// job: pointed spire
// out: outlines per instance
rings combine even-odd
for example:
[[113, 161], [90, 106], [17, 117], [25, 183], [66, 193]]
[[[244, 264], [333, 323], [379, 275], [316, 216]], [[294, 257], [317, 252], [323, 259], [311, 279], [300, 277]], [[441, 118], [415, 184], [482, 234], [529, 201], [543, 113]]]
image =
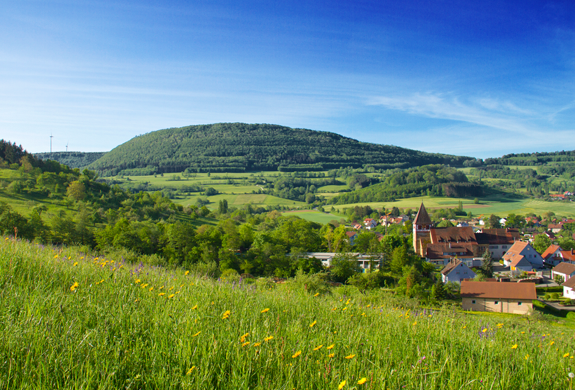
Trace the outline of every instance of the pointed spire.
[[413, 225], [432, 225], [432, 222], [424, 206], [423, 202], [422, 202], [418, 212], [413, 222]]

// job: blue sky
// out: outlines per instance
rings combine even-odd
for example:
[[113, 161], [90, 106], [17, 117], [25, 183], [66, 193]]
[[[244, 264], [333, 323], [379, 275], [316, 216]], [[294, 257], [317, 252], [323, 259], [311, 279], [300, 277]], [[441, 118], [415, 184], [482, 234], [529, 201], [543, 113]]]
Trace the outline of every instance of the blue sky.
[[139, 134], [170, 127], [221, 122], [269, 123], [334, 132], [363, 141], [396, 145], [420, 150], [486, 158], [511, 153], [575, 149], [575, 2], [569, 1], [362, 1], [348, 2], [326, 1], [113, 1], [53, 0], [0, 2], [0, 137], [17, 142], [31, 152], [48, 151], [52, 134], [54, 151], [68, 150], [107, 151]]

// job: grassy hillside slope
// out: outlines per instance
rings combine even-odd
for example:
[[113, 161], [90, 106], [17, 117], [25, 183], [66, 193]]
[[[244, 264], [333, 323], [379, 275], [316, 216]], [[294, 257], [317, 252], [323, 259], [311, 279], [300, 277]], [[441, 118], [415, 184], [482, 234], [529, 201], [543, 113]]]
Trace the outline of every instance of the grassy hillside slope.
[[276, 125], [262, 124], [221, 123], [217, 124], [193, 126], [160, 130], [139, 136], [117, 147], [88, 167], [106, 175], [114, 175], [122, 172], [126, 174], [147, 174], [171, 172], [181, 172], [188, 168], [193, 172], [224, 172], [254, 170], [317, 170], [337, 168], [344, 166], [356, 167], [371, 164], [380, 168], [407, 167], [435, 163], [443, 163], [458, 166], [470, 158], [422, 152], [393, 146], [365, 143], [333, 133], [291, 128]]
[[305, 281], [276, 285], [261, 280], [255, 283], [214, 281], [181, 271], [122, 264], [101, 258], [87, 257], [73, 249], [43, 247], [0, 237], [0, 388], [197, 389], [353, 389], [559, 389], [570, 388], [568, 373], [574, 371], [575, 344], [568, 329], [516, 316], [462, 314], [451, 310], [420, 310], [408, 301], [377, 293], [371, 295], [355, 294], [349, 289], [335, 289], [330, 295], [304, 291]]

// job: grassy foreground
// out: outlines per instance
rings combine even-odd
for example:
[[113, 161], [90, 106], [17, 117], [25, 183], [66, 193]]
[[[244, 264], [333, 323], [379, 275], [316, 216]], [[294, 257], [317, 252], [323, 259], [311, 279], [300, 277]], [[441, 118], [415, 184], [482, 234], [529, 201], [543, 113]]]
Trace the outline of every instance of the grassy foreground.
[[0, 245], [0, 389], [38, 388], [105, 389], [214, 389], [528, 389], [570, 389], [568, 373], [575, 371], [575, 342], [569, 329], [514, 316], [464, 314], [449, 310], [420, 310], [403, 301], [381, 293], [342, 295], [350, 290], [343, 288], [321, 296], [307, 293], [294, 282], [276, 285], [261, 280], [253, 284], [211, 280], [181, 271], [123, 264], [101, 258], [86, 258], [74, 249], [58, 249], [2, 238]]

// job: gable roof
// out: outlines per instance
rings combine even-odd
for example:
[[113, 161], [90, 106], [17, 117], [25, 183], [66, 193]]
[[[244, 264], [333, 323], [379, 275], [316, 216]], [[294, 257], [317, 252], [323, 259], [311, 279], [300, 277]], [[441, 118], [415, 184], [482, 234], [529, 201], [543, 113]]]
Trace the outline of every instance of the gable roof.
[[566, 251], [561, 251], [561, 254], [563, 258], [563, 260], [571, 261], [575, 261], [575, 251], [573, 250], [568, 250]]
[[357, 235], [357, 233], [355, 232], [350, 231], [346, 231], [346, 235], [351, 238], [352, 237]]
[[551, 270], [554, 272], [569, 275], [575, 272], [575, 264], [573, 264], [565, 262], [561, 262]]
[[520, 255], [521, 256], [516, 256], [512, 262], [511, 261], [510, 267], [527, 267], [532, 268], [532, 265], [524, 256]]
[[430, 259], [451, 258], [455, 256], [467, 258], [471, 257], [475, 257], [477, 253], [479, 248], [476, 244], [472, 243], [439, 243], [435, 244], [428, 244], [426, 247], [426, 257]]
[[447, 275], [456, 269], [459, 268], [463, 267], [469, 269], [469, 267], [464, 263], [460, 260], [456, 258], [455, 258], [451, 260], [441, 272], [443, 275]]
[[423, 201], [413, 222], [413, 225], [432, 225], [432, 222], [427, 212], [423, 203]]
[[562, 286], [570, 288], [574, 288], [575, 286], [575, 277], [572, 277], [568, 279], [562, 284]]
[[476, 238], [478, 243], [483, 244], [499, 245], [502, 244], [512, 245], [516, 241], [520, 241], [520, 234], [518, 229], [512, 228], [494, 228], [492, 229], [482, 229], [482, 233], [476, 233]]
[[443, 243], [441, 242], [449, 243], [447, 242], [457, 243], [476, 242], [475, 234], [472, 227], [446, 227], [444, 228], [432, 228], [430, 232], [431, 239], [432, 243]]
[[554, 254], [557, 250], [561, 251], [562, 250], [560, 246], [558, 245], [550, 245], [544, 252], [541, 256], [546, 260]]
[[521, 255], [522, 251], [529, 245], [527, 242], [520, 241], [516, 241], [508, 251], [504, 254], [503, 259], [508, 261], [513, 260], [516, 258], [514, 257]]
[[512, 299], [532, 300], [537, 298], [536, 292], [535, 283], [523, 283], [501, 282], [487, 282], [465, 281], [465, 280], [461, 282], [461, 298], [489, 298]]

